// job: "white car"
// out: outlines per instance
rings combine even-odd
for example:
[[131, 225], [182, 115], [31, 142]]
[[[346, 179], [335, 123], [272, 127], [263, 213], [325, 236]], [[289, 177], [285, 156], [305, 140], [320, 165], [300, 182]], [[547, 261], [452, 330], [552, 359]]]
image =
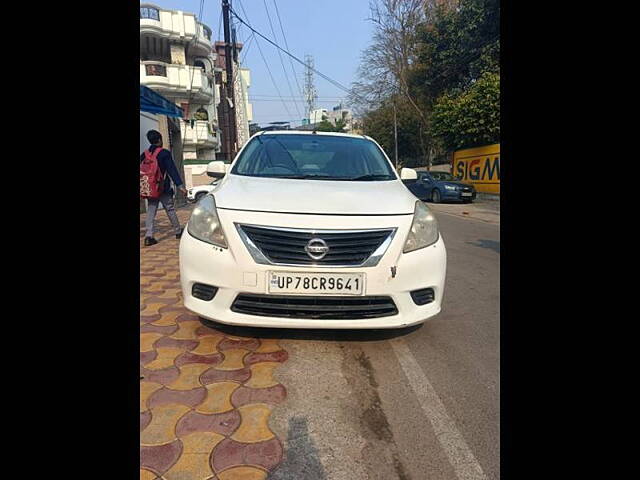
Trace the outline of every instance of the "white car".
[[187, 190], [187, 200], [192, 202], [196, 202], [209, 193], [215, 188], [219, 181], [214, 181], [209, 184], [196, 186], [195, 186]]
[[374, 140], [365, 135], [288, 131], [257, 132], [241, 149], [227, 173], [223, 162], [210, 162], [207, 174], [223, 178], [214, 190], [201, 199], [193, 211], [179, 247], [181, 284], [185, 307], [202, 318], [230, 325], [268, 327], [368, 329], [397, 328], [418, 324], [440, 313], [446, 274], [446, 249], [432, 211], [406, 188], [401, 179], [417, 178], [415, 170], [404, 168], [399, 178], [387, 156]]

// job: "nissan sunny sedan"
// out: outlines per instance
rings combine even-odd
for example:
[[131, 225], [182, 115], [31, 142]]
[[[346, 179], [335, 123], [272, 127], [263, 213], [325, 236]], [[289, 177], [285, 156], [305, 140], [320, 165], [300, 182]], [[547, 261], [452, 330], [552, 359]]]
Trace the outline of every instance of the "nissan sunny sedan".
[[202, 318], [230, 325], [292, 328], [398, 328], [419, 324], [440, 313], [446, 273], [446, 249], [434, 214], [404, 186], [401, 179], [416, 179], [416, 171], [405, 168], [397, 175], [389, 159], [374, 139], [357, 135], [295, 131], [257, 133], [243, 147], [228, 170], [222, 162], [210, 162], [208, 175], [222, 179], [216, 187], [199, 201], [193, 211], [179, 247], [181, 283], [185, 307]]

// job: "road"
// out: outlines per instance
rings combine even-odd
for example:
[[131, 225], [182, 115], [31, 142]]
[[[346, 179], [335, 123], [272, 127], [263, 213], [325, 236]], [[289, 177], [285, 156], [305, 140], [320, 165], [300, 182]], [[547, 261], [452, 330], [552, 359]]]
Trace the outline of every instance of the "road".
[[[318, 480], [414, 480], [499, 479], [499, 438], [500, 402], [499, 360], [500, 238], [499, 214], [476, 219], [469, 206], [433, 205], [449, 255], [445, 296], [442, 313], [418, 328], [396, 331], [325, 331], [237, 328], [219, 325], [212, 328], [201, 326], [198, 319], [183, 308], [178, 284], [177, 245], [164, 215], [159, 215], [160, 245], [141, 249], [141, 478], [183, 479]], [[191, 208], [179, 212], [182, 222], [187, 220]], [[473, 206], [479, 213], [488, 207], [479, 202]]]
[[271, 474], [270, 479], [327, 480], [394, 479], [499, 479], [499, 435], [499, 346], [500, 242], [499, 225], [443, 213], [452, 207], [436, 205], [435, 210], [448, 252], [448, 269], [444, 304], [442, 313], [417, 329], [399, 332], [262, 330], [258, 329], [229, 329], [232, 334], [278, 339], [290, 358], [276, 372], [275, 376], [287, 389], [287, 402], [273, 412], [270, 425], [285, 445], [285, 456], [281, 465]]

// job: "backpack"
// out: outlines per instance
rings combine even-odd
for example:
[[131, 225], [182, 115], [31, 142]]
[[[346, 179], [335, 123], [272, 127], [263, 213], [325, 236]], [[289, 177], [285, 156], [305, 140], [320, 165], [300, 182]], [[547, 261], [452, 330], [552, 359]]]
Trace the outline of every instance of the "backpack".
[[158, 155], [164, 149], [160, 148], [156, 148], [152, 154], [148, 149], [144, 151], [145, 157], [140, 164], [140, 198], [157, 199], [162, 194], [164, 178], [159, 166], [157, 159]]

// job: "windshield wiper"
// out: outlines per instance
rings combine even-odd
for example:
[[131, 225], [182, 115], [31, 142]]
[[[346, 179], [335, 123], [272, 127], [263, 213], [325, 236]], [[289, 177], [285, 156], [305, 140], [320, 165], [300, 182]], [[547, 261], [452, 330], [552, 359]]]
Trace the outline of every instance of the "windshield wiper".
[[274, 178], [299, 179], [306, 179], [327, 180], [351, 180], [347, 177], [336, 177], [327, 175], [309, 174], [300, 174], [298, 175], [285, 175], [269, 176], [267, 177]]
[[358, 181], [363, 181], [384, 180], [391, 180], [394, 178], [390, 176], [385, 174], [366, 174], [368, 175], [363, 175], [356, 177], [345, 178], [345, 180]]

